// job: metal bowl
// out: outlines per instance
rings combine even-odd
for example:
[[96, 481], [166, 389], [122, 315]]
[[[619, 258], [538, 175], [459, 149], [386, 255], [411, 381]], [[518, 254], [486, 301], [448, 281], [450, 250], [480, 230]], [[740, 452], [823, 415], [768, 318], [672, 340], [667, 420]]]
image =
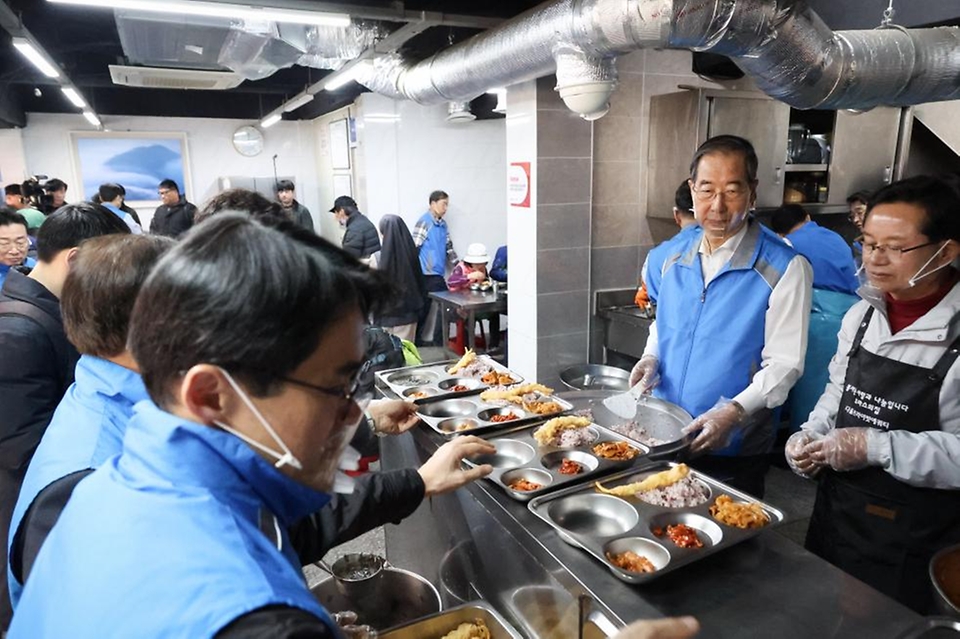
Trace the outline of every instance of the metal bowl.
[[553, 452], [543, 456], [540, 461], [543, 466], [553, 470], [558, 471], [564, 460], [568, 459], [581, 465], [583, 469], [579, 474], [593, 471], [598, 467], [599, 463], [598, 459], [592, 455], [584, 452], [573, 450], [565, 450]]
[[547, 514], [556, 525], [574, 534], [581, 534], [597, 537], [607, 537], [625, 534], [637, 525], [639, 516], [635, 508], [625, 501], [617, 497], [599, 494], [582, 494], [556, 500], [548, 506]]
[[[715, 523], [700, 515], [692, 513], [671, 513], [667, 512], [650, 518], [650, 529], [652, 534], [655, 528], [665, 529], [670, 525], [685, 524], [697, 531], [699, 539], [704, 544], [704, 548], [709, 548], [720, 543], [723, 537], [722, 529]], [[675, 546], [665, 534], [663, 540], [665, 545]], [[693, 553], [699, 549], [688, 549]]]
[[[453, 378], [442, 381], [438, 384], [439, 388], [449, 391], [456, 386], [464, 386], [468, 390], [473, 390], [479, 388], [483, 385], [479, 380], [470, 378]], [[465, 392], [463, 391], [451, 391], [454, 392]]]
[[574, 390], [614, 390], [625, 391], [629, 389], [629, 372], [615, 367], [597, 364], [580, 364], [563, 370], [560, 374], [560, 378], [563, 384]]
[[477, 407], [474, 403], [464, 400], [451, 400], [449, 401], [442, 401], [420, 407], [419, 412], [428, 416], [441, 418], [448, 417], [459, 417], [471, 415], [475, 412]]
[[468, 418], [452, 418], [441, 421], [438, 426], [441, 430], [448, 433], [463, 432], [467, 432], [479, 427], [479, 423], [477, 420]]
[[522, 419], [525, 415], [524, 411], [514, 406], [508, 406], [500, 408], [493, 408], [484, 410], [477, 414], [477, 416], [481, 421], [490, 422], [495, 415], [507, 415], [511, 414], [516, 415], [516, 419], [498, 422], [493, 423], [508, 424], [518, 419]]
[[358, 623], [369, 625], [378, 630], [389, 628], [442, 610], [440, 595], [436, 588], [425, 578], [413, 572], [388, 566], [383, 569], [376, 587], [367, 591], [355, 590], [347, 597], [339, 591], [333, 577], [329, 577], [313, 586], [310, 590], [323, 607], [331, 613], [353, 610], [358, 616]]
[[526, 443], [514, 440], [506, 439], [500, 439], [495, 442], [496, 452], [490, 455], [482, 455], [470, 459], [476, 464], [489, 464], [495, 468], [512, 468], [524, 465], [536, 456], [533, 447]]
[[954, 602], [949, 599], [938, 576], [942, 569], [942, 563], [950, 559], [956, 562], [960, 563], [960, 543], [943, 549], [936, 553], [931, 560], [929, 566], [929, 576], [932, 583], [935, 594], [935, 600], [937, 611], [941, 613], [960, 620], [960, 607]]
[[385, 381], [400, 386], [419, 386], [434, 383], [439, 377], [437, 373], [430, 371], [416, 370], [412, 371], [402, 370], [388, 376]]
[[[513, 482], [521, 479], [538, 484], [544, 489], [553, 482], [553, 476], [548, 472], [540, 469], [530, 468], [520, 468], [505, 472], [501, 477], [501, 482], [510, 490], [518, 493], [531, 492], [514, 489], [509, 485]], [[541, 490], [539, 488], [533, 490]]]
[[[663, 569], [670, 561], [670, 553], [660, 544], [651, 540], [640, 537], [627, 537], [611, 541], [604, 545], [603, 551], [605, 558], [609, 554], [617, 555], [627, 551], [631, 551], [649, 560], [658, 571]], [[626, 572], [630, 572], [618, 567], [617, 569]]]

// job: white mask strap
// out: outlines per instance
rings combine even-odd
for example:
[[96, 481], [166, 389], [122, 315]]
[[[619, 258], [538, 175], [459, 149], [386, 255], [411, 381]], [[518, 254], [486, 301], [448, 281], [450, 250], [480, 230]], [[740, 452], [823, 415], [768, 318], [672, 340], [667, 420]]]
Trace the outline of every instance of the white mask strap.
[[952, 265], [949, 263], [944, 264], [922, 275], [920, 275], [923, 271], [940, 253], [947, 245], [946, 241], [920, 268], [908, 281], [909, 286], [912, 287], [921, 279], [933, 274], [942, 269]]
[[243, 402], [259, 421], [267, 432], [284, 453], [278, 453], [222, 422], [214, 421], [216, 425], [241, 439], [250, 445], [278, 460], [274, 466], [279, 469], [287, 464], [297, 470], [302, 470], [302, 464], [294, 455], [254, 404], [225, 369], [219, 368], [230, 385], [239, 396]]

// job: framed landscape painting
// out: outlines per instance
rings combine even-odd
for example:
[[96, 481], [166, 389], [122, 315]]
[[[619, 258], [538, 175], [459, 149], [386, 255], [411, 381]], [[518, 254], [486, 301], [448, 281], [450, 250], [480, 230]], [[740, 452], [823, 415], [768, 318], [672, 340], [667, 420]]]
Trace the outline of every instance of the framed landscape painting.
[[181, 193], [188, 195], [191, 191], [187, 153], [186, 136], [182, 133], [128, 133], [72, 132], [72, 136], [78, 180], [81, 184], [84, 198], [91, 198], [103, 183], [119, 183], [126, 189], [126, 201], [136, 208], [136, 204], [147, 205], [158, 201], [157, 188], [163, 179], [172, 179], [179, 185]]

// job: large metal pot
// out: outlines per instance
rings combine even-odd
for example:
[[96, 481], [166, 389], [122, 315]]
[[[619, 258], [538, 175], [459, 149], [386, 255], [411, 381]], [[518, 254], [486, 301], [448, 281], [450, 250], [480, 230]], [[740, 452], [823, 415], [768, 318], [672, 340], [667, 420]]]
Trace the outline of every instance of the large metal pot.
[[563, 370], [560, 375], [561, 381], [569, 388], [575, 390], [611, 390], [626, 391], [629, 387], [629, 371], [610, 366], [595, 364], [580, 364]]
[[371, 626], [377, 630], [383, 630], [440, 611], [442, 606], [438, 590], [426, 579], [416, 573], [386, 565], [367, 593], [355, 587], [351, 589], [349, 596], [345, 596], [338, 587], [334, 578], [329, 577], [313, 586], [310, 591], [330, 614], [350, 610], [358, 614], [358, 623]]
[[[960, 572], [960, 543], [943, 549], [936, 553], [931, 560], [929, 566], [929, 576], [933, 586], [937, 610], [944, 614], [960, 620], [960, 608], [955, 601], [950, 600], [942, 582], [944, 571], [949, 569], [953, 573]], [[953, 578], [960, 583], [960, 574]], [[957, 598], [957, 592], [952, 594]]]

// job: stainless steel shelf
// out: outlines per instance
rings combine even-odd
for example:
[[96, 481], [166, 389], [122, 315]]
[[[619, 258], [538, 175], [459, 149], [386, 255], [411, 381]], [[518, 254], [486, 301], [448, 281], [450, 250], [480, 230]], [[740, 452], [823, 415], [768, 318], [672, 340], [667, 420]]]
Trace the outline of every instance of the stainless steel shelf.
[[829, 170], [829, 164], [792, 164], [788, 163], [784, 165], [784, 173], [801, 172], [825, 172]]

